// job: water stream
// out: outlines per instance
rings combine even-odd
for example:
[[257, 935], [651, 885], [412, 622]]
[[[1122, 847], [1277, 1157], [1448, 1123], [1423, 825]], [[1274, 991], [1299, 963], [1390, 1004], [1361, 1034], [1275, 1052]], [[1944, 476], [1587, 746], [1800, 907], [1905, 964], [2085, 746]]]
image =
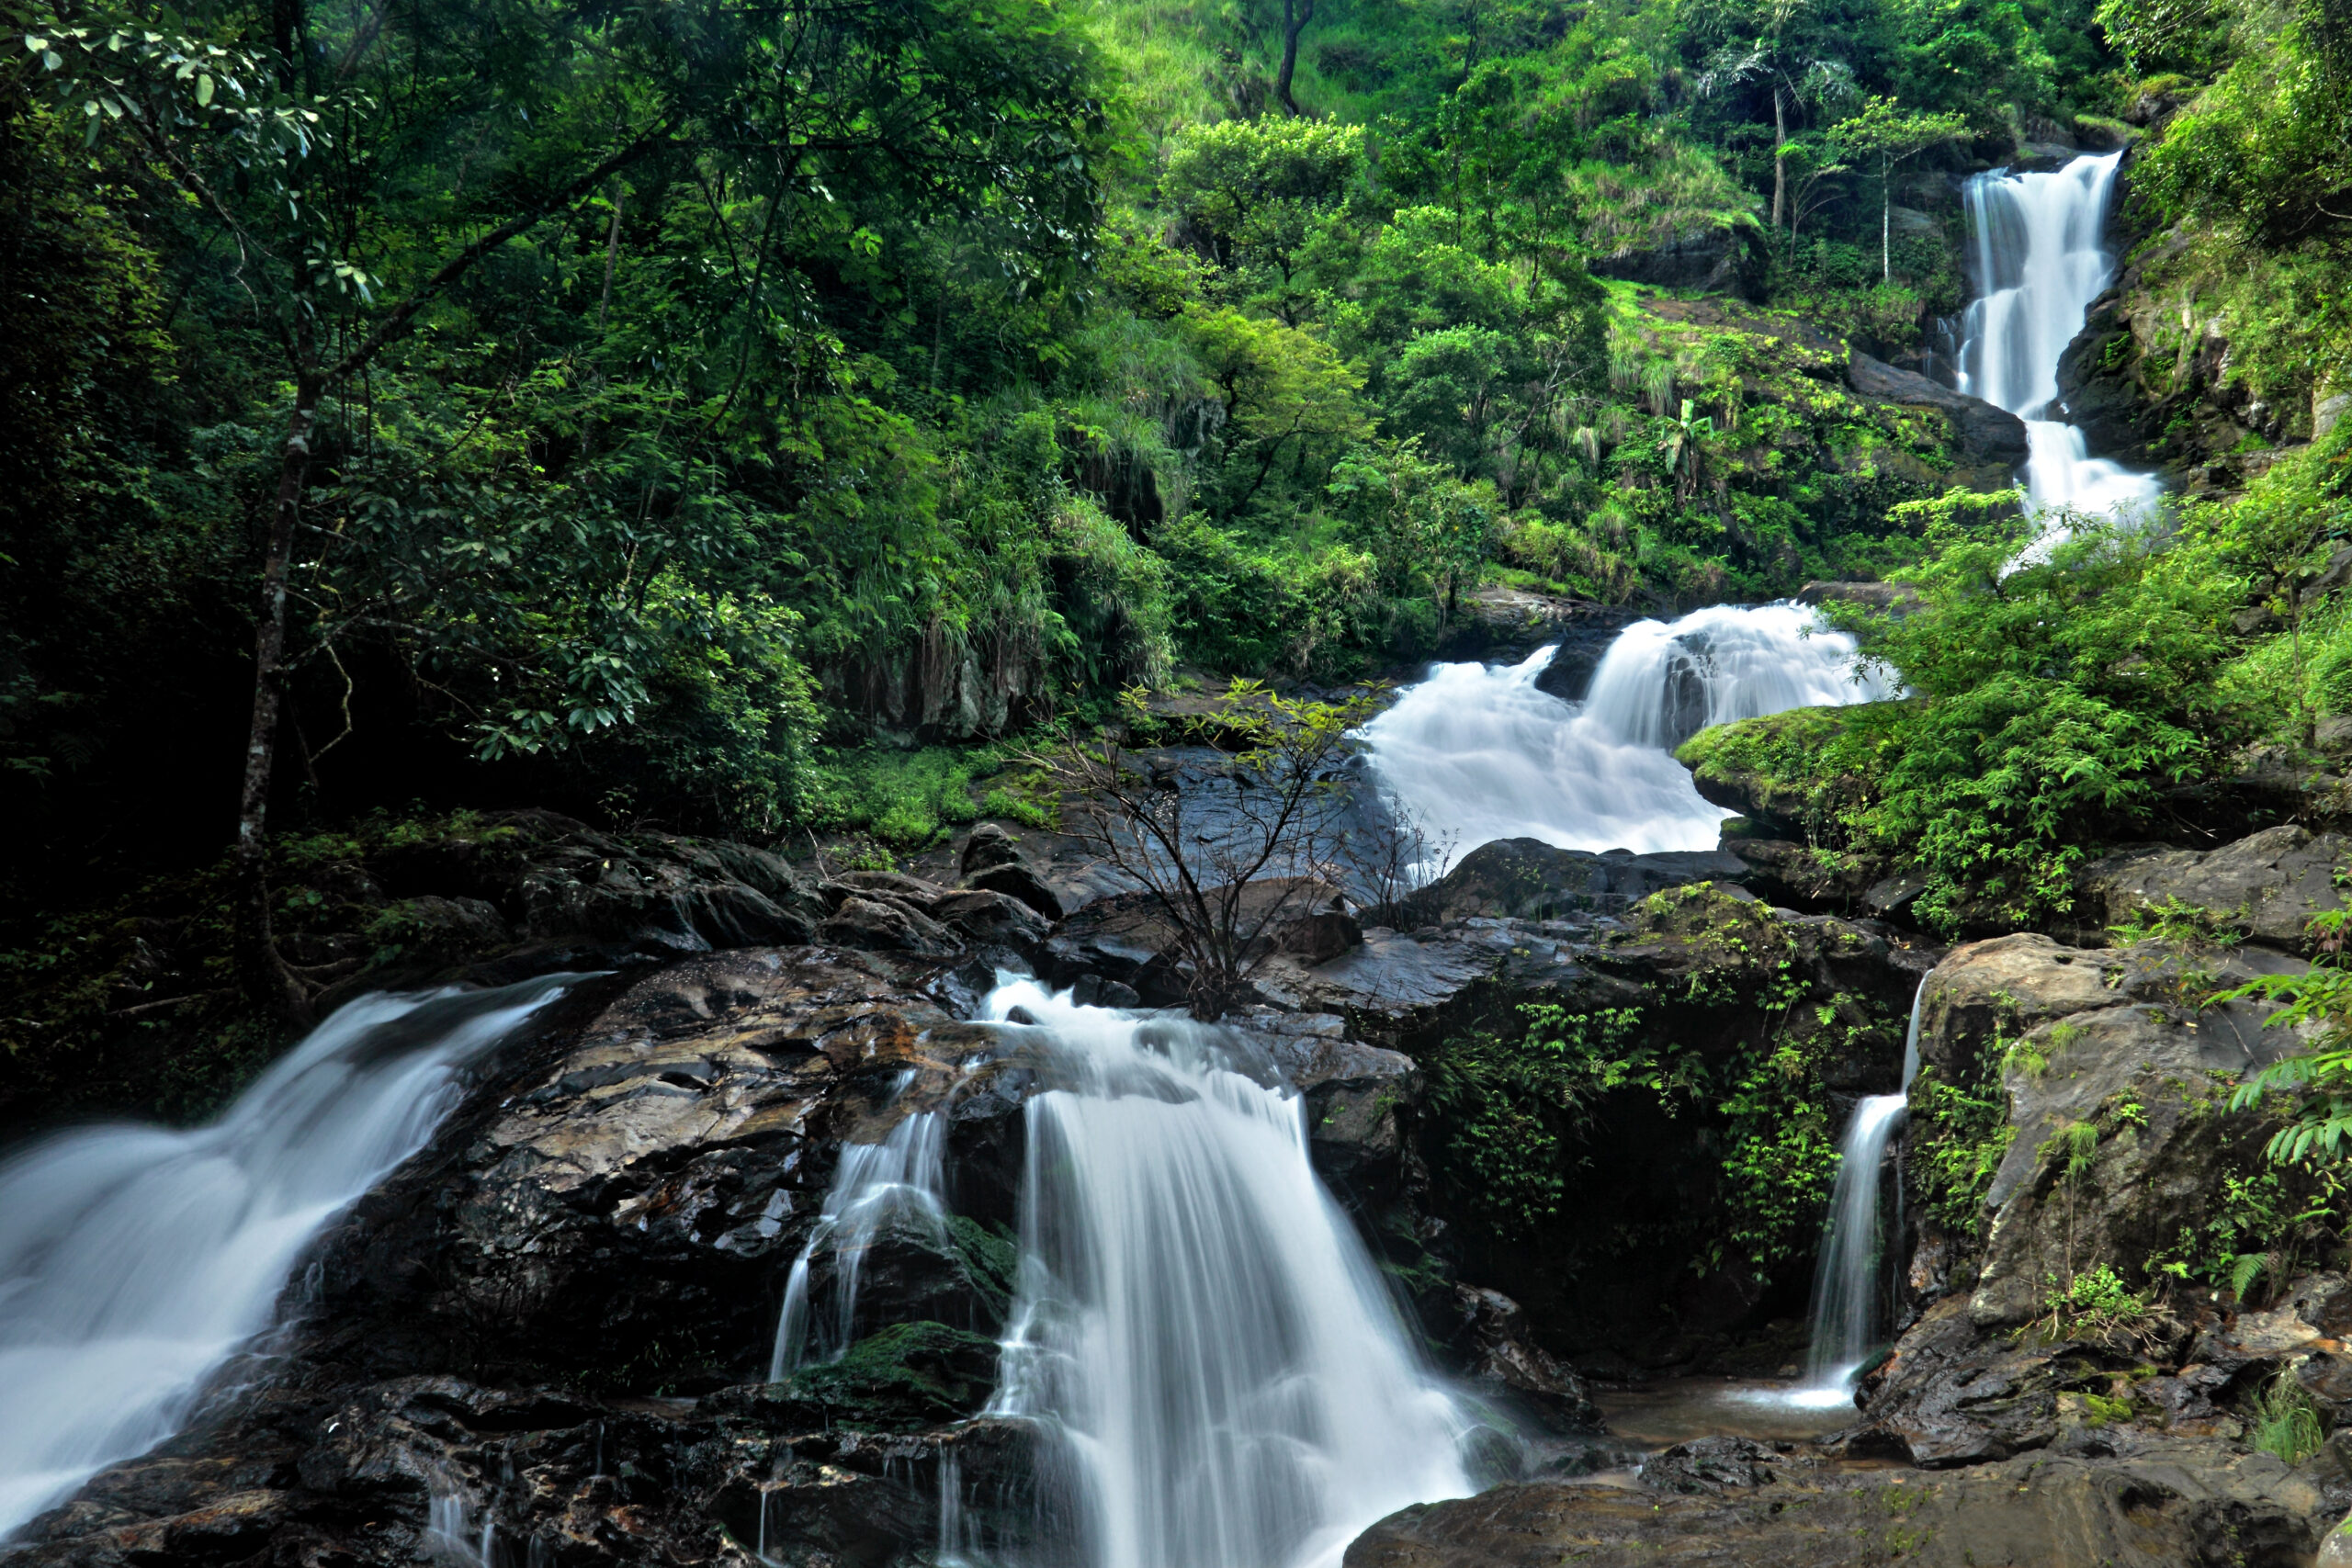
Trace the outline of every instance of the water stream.
[[559, 993], [569, 976], [490, 991], [365, 998], [346, 1005], [264, 1073], [215, 1123], [186, 1132], [144, 1125], [101, 1125], [52, 1135], [0, 1164], [0, 1538], [4, 1538], [106, 1466], [144, 1451], [182, 1427], [220, 1368], [270, 1327], [290, 1269], [330, 1220], [425, 1143], [459, 1098], [463, 1070]]
[[1704, 726], [1798, 707], [1871, 701], [1892, 694], [1874, 674], [1857, 679], [1853, 638], [1821, 626], [1812, 609], [1791, 604], [1711, 606], [1668, 623], [1646, 619], [1624, 629], [1605, 653], [1583, 702], [1569, 703], [1535, 687], [1555, 649], [1546, 647], [1518, 664], [1441, 663], [1363, 729], [1369, 764], [1382, 792], [1436, 836], [1451, 835], [1460, 852], [1497, 839], [1530, 837], [1564, 848], [1598, 852], [1622, 847], [1640, 852], [1714, 848], [1726, 811], [1703, 800], [1671, 750]]
[[[855, 1338], [855, 1311], [865, 1258], [888, 1225], [902, 1224], [926, 1230], [935, 1241], [944, 1232], [944, 1118], [935, 1112], [915, 1112], [903, 1117], [882, 1143], [842, 1145], [837, 1170], [816, 1228], [791, 1269], [768, 1374], [773, 1382], [805, 1364], [838, 1359]], [[813, 1298], [811, 1286], [812, 1265], [820, 1254], [830, 1251], [833, 1270], [832, 1288], [826, 1301]], [[900, 1076], [894, 1092], [902, 1092], [916, 1075], [910, 1068]]]
[[[2089, 456], [2080, 429], [2048, 415], [2058, 395], [2058, 361], [2085, 323], [2086, 310], [2113, 279], [2114, 259], [2106, 243], [2106, 223], [2120, 152], [2079, 158], [2057, 172], [2015, 174], [1998, 170], [1971, 177], [1963, 191], [1973, 238], [1971, 263], [1978, 297], [1965, 311], [1958, 388], [2018, 416], [2026, 424], [2030, 447], [2025, 479], [2030, 508], [2039, 513], [2133, 515], [2148, 511], [2163, 491], [2156, 477]], [[2056, 521], [2033, 549], [2042, 552], [2065, 536], [2063, 522]]]
[[1902, 1241], [1899, 1180], [1895, 1182], [1892, 1219], [1884, 1189], [1887, 1147], [1904, 1120], [1911, 1084], [1918, 1068], [1920, 1019], [1926, 987], [1924, 978], [1916, 993], [1908, 1025], [1900, 1092], [1863, 1098], [1858, 1104], [1842, 1142], [1822, 1251], [1817, 1260], [1810, 1315], [1810, 1344], [1804, 1388], [1792, 1397], [1800, 1404], [1837, 1405], [1849, 1402], [1855, 1375], [1882, 1343], [1888, 1280], [1885, 1261], [1889, 1244]]
[[1036, 1529], [1026, 1542], [976, 1540], [951, 1495], [943, 1557], [1133, 1568], [1325, 1568], [1368, 1525], [1405, 1505], [1467, 1495], [1474, 1487], [1462, 1452], [1479, 1423], [1425, 1365], [1363, 1242], [1310, 1167], [1302, 1100], [1251, 1055], [1244, 1036], [1181, 1021], [1079, 1006], [1028, 981], [1006, 981], [988, 999], [988, 1018], [1024, 1009], [1063, 1085], [1029, 1100], [1021, 1217], [1022, 1267], [991, 1414], [1035, 1424], [1040, 1447]]

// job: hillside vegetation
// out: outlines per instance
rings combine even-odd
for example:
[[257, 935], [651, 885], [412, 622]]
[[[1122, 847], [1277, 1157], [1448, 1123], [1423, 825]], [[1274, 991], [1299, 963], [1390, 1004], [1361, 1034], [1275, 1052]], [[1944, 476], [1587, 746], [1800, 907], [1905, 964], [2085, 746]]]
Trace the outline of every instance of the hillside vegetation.
[[[2156, 299], [2101, 361], [2182, 445], [2231, 435], [2203, 532], [2228, 564], [2081, 657], [2102, 670], [2151, 669], [2150, 637], [2185, 686], [2094, 692], [2097, 772], [2053, 761], [2063, 791], [2018, 797], [2040, 845], [2064, 840], [2088, 775], [2106, 811], [2336, 702], [2335, 620], [2298, 626], [2287, 682], [2273, 634], [2224, 622], [2301, 571], [2341, 520], [2341, 443], [2312, 445], [2346, 383], [2347, 33], [2323, 0], [864, 0], [747, 12], [711, 4], [198, 5], [178, 13], [17, 3], [0, 70], [0, 349], [12, 437], [0, 459], [0, 790], [15, 829], [6, 891], [19, 912], [68, 908], [217, 857], [233, 835], [256, 921], [271, 837], [421, 810], [517, 803], [775, 843], [854, 830], [906, 849], [935, 838], [1004, 755], [896, 752], [1093, 717], [1119, 689], [1190, 671], [1341, 680], [1434, 649], [1486, 580], [1661, 609], [1920, 567], [1966, 598], [2000, 525], [1943, 538], [1935, 499], [1970, 477], [1943, 422], [1849, 391], [1847, 347], [1918, 365], [1965, 294], [1954, 177], [1974, 167], [2139, 140], [2130, 220], [2149, 242], [2133, 286]], [[1988, 779], [1981, 758], [1896, 768], [1867, 829], [1966, 873], [1919, 767]], [[1922, 694], [1945, 678], [1923, 631], [1880, 645]], [[36, 919], [19, 927], [8, 963], [35, 976], [52, 952]], [[2108, 561], [2140, 593], [2178, 573]]]

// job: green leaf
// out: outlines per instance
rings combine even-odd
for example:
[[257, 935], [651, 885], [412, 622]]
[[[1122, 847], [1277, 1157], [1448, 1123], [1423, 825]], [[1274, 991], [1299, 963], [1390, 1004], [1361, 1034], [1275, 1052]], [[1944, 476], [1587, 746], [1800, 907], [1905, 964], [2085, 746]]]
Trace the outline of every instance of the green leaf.
[[213, 99], [214, 92], [214, 79], [208, 73], [198, 75], [197, 79], [196, 95], [197, 101], [199, 107], [209, 107]]

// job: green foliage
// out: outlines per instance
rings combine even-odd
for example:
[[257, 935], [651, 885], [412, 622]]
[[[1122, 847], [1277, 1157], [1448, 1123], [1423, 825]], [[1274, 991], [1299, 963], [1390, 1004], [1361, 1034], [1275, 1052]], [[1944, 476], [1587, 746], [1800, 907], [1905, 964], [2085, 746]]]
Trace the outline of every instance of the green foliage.
[[2301, 1383], [2296, 1366], [2285, 1366], [2256, 1393], [2248, 1404], [2248, 1443], [2253, 1449], [2273, 1454], [2289, 1465], [2299, 1465], [2324, 1447], [2326, 1432], [2323, 1413], [2313, 1394]]
[[1819, 1238], [1821, 1221], [1839, 1166], [1838, 1134], [1819, 1075], [1824, 1038], [1785, 1041], [1769, 1053], [1757, 1052], [1741, 1064], [1744, 1070], [1719, 1108], [1728, 1125], [1724, 1166], [1733, 1213], [1726, 1240], [1730, 1249], [1762, 1267], [1809, 1256]]
[[1443, 1169], [1465, 1203], [1497, 1238], [1525, 1237], [1556, 1214], [1577, 1161], [1572, 1151], [1602, 1097], [1622, 1089], [1646, 1093], [1671, 1114], [1684, 1107], [1700, 1080], [1698, 1064], [1668, 1045], [1657, 1048], [1639, 1042], [1641, 1013], [1626, 1008], [1577, 1015], [1553, 1005], [1530, 1005], [1520, 1010], [1527, 1032], [1516, 1041], [1482, 1033], [1449, 1040], [1429, 1065], [1429, 1105], [1443, 1126]]
[[2077, 1272], [2063, 1283], [2053, 1276], [2048, 1280], [2042, 1306], [2050, 1314], [2049, 1331], [2052, 1337], [2078, 1336], [2130, 1327], [2148, 1314], [2147, 1300], [2131, 1290], [2109, 1264], [2102, 1263]]
[[1912, 1086], [1908, 1166], [1917, 1203], [1950, 1235], [1962, 1238], [1979, 1238], [1991, 1221], [1984, 1201], [2016, 1132], [2007, 1116], [2007, 1097], [1996, 1080], [1968, 1086], [1947, 1082], [1933, 1065], [1923, 1066]]
[[2027, 924], [2069, 907], [2071, 874], [2086, 840], [2149, 813], [2165, 787], [2204, 776], [2238, 718], [2218, 684], [2241, 584], [2205, 537], [2168, 544], [2132, 525], [2078, 519], [2072, 536], [2040, 558], [2019, 558], [2024, 525], [1939, 529], [1939, 555], [1914, 573], [1923, 604], [1900, 620], [1848, 610], [1839, 617], [1860, 633], [1865, 652], [1909, 688], [1910, 700], [1856, 710], [1815, 771], [1868, 779], [1868, 795], [1843, 812], [1854, 840], [1916, 862], [1928, 875], [1919, 912], [1942, 927]]
[[2281, 1005], [2264, 1021], [2270, 1027], [2310, 1030], [2314, 1037], [2307, 1048], [2275, 1061], [2245, 1079], [2232, 1094], [2233, 1110], [2263, 1108], [2278, 1100], [2289, 1104], [2288, 1119], [2267, 1145], [2269, 1158], [2277, 1164], [2333, 1163], [2345, 1156], [2346, 1137], [2352, 1135], [2352, 974], [2344, 961], [2345, 935], [2352, 911], [2335, 910], [2313, 916], [2309, 931], [2321, 948], [2310, 968], [2302, 973], [2260, 976], [2214, 999], [2223, 1001], [2257, 998]]
[[2330, 1167], [2224, 1171], [2210, 1212], [2200, 1223], [2181, 1225], [2175, 1245], [2147, 1260], [2149, 1277], [2185, 1282], [2193, 1280], [2245, 1304], [2253, 1302], [2256, 1284], [2267, 1280], [2271, 1290], [2282, 1289], [2300, 1269], [2328, 1248], [2344, 1224], [2342, 1172]]

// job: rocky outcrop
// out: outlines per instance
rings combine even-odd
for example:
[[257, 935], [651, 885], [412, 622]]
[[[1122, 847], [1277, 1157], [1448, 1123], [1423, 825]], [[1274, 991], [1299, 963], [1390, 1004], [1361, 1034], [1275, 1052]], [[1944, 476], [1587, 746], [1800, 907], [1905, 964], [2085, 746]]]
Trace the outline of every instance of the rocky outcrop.
[[2120, 851], [2090, 863], [2077, 875], [2077, 918], [2088, 926], [2112, 926], [2186, 905], [2218, 931], [2290, 952], [2310, 952], [2314, 939], [2307, 928], [2312, 916], [2346, 908], [2335, 877], [2340, 868], [2352, 864], [2352, 838], [2291, 824], [2266, 829], [2207, 852], [2162, 845]]
[[[2301, 1044], [2256, 1001], [2206, 1006], [2215, 991], [2302, 966], [2284, 953], [2153, 942], [2086, 951], [2028, 932], [1954, 949], [1928, 976], [1920, 998], [1920, 1076], [1912, 1091], [1910, 1180], [1927, 1210], [1905, 1288], [1924, 1311], [1862, 1384], [1863, 1427], [1854, 1442], [1928, 1466], [1969, 1465], [2086, 1441], [2084, 1429], [2127, 1426], [2184, 1435], [2238, 1437], [2234, 1407], [2290, 1355], [2304, 1358], [2313, 1387], [2336, 1388], [2329, 1329], [2352, 1310], [2352, 1289], [2301, 1288], [2283, 1318], [2154, 1271], [2167, 1256], [2187, 1269], [2189, 1246], [2222, 1204], [2231, 1181], [2260, 1172], [2269, 1123], [2227, 1108], [2231, 1089], [2247, 1074]], [[2101, 1300], [2087, 1303], [2075, 1288], [2081, 1280], [2103, 1280]], [[1976, 1210], [1949, 1233], [1956, 1193]], [[1970, 1105], [1997, 1107], [1993, 1122], [1971, 1122]]]
[[1558, 848], [1535, 839], [1493, 840], [1471, 851], [1441, 879], [1400, 900], [1394, 908], [1369, 912], [1374, 921], [1408, 930], [1479, 917], [1544, 919], [1583, 911], [1622, 911], [1634, 899], [1665, 888], [1717, 879], [1736, 882], [1748, 874], [1746, 863], [1720, 852], [1675, 852], [1644, 854], [1616, 849], [1600, 854]]
[[1759, 263], [1748, 230], [1725, 226], [1691, 228], [1644, 243], [1634, 244], [1590, 259], [1586, 265], [1593, 276], [1644, 284], [1661, 288], [1748, 294]]
[[1500, 1486], [1473, 1498], [1406, 1509], [1370, 1529], [1347, 1550], [1345, 1568], [1552, 1568], [1566, 1561], [1594, 1568], [1738, 1563], [1744, 1568], [1874, 1568], [1896, 1562], [1928, 1568], [2303, 1568], [2347, 1496], [2340, 1469], [2294, 1471], [2268, 1454], [2248, 1454], [2214, 1441], [2152, 1438], [2031, 1456], [1958, 1472], [1847, 1469], [1757, 1445], [1691, 1444], [1645, 1470], [1668, 1484], [1634, 1487], [1545, 1483]]
[[[584, 980], [526, 1036], [509, 1043], [432, 1145], [329, 1229], [287, 1298], [291, 1319], [263, 1362], [230, 1370], [213, 1404], [163, 1450], [109, 1470], [30, 1529], [23, 1562], [57, 1565], [322, 1561], [387, 1565], [491, 1549], [490, 1562], [748, 1563], [756, 1547], [768, 1562], [906, 1563], [937, 1540], [941, 1467], [956, 1467], [984, 1529], [1025, 1515], [1032, 1435], [983, 1418], [1013, 1280], [1024, 1103], [1069, 1070], [1022, 1031], [967, 1021], [993, 976], [986, 961], [796, 946], [691, 955], [650, 974]], [[947, 1220], [887, 1224], [863, 1251], [851, 1347], [841, 1359], [765, 1382], [786, 1278], [816, 1228], [844, 1145], [880, 1142], [910, 1114], [944, 1117]], [[1311, 1152], [1343, 1198], [1365, 1208], [1396, 1204], [1419, 1178], [1404, 1125], [1419, 1080], [1409, 1059], [1351, 1039], [1338, 1017], [1265, 1011], [1233, 1021], [1227, 1045], [1248, 1072], [1281, 1076], [1301, 1091]], [[1581, 1388], [1519, 1339], [1504, 1302], [1486, 1311], [1462, 1353], [1498, 1378], [1577, 1408]], [[911, 891], [871, 873], [838, 891], [842, 908]], [[811, 1258], [814, 1295], [832, 1298], [831, 1253]]]
[[1938, 411], [1949, 421], [1957, 455], [1956, 479], [1979, 491], [1996, 491], [2011, 484], [2029, 456], [2025, 423], [2015, 415], [1980, 400], [1947, 388], [1915, 372], [1900, 369], [1856, 350], [1848, 360], [1847, 379], [1856, 392], [1867, 399]]

